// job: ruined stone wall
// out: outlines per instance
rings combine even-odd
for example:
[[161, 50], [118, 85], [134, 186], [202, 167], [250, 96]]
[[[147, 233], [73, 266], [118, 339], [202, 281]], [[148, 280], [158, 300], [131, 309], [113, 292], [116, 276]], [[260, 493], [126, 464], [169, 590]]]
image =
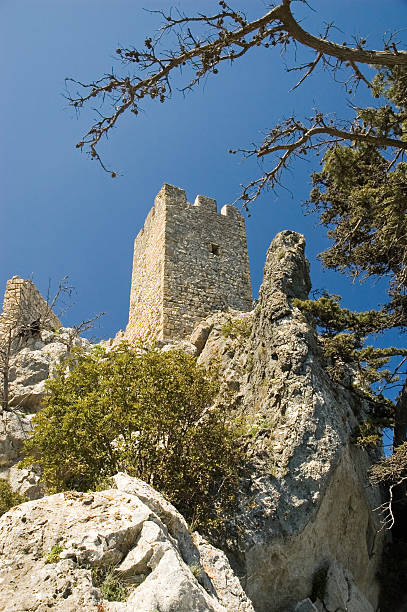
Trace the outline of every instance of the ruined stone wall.
[[187, 202], [184, 190], [165, 184], [156, 198], [154, 207], [147, 218], [144, 228], [137, 237], [135, 243], [129, 321], [126, 334], [131, 341], [137, 338], [178, 339], [187, 337], [192, 331], [195, 324], [212, 312], [229, 308], [246, 311], [252, 308], [252, 296], [244, 220], [234, 207], [225, 205], [218, 215], [216, 200], [198, 195], [193, 205]]
[[17, 276], [14, 276], [7, 281], [3, 304], [3, 312], [0, 316], [0, 333], [14, 327], [22, 327], [27, 326], [39, 319], [42, 329], [57, 329], [62, 326], [58, 318], [53, 312], [34, 284], [31, 280], [25, 280]]
[[135, 238], [130, 300], [129, 322], [126, 332], [126, 338], [132, 341], [138, 339], [151, 340], [160, 337], [163, 326], [163, 292], [165, 245], [165, 204], [158, 195], [154, 206], [150, 211], [146, 219], [144, 227]]

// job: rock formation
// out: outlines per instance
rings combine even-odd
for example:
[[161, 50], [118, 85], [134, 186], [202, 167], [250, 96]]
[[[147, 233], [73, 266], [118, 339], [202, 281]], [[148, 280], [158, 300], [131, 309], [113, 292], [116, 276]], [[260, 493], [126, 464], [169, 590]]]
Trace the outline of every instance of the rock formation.
[[330, 601], [329, 610], [344, 609], [352, 612], [373, 611], [377, 605], [378, 587], [376, 576], [383, 543], [378, 516], [372, 510], [381, 504], [380, 493], [369, 486], [366, 475], [370, 462], [366, 452], [351, 444], [351, 434], [363, 414], [364, 406], [344, 388], [331, 381], [326, 372], [314, 329], [310, 323], [292, 303], [293, 298], [306, 299], [310, 286], [308, 265], [304, 255], [304, 237], [287, 230], [277, 235], [269, 248], [258, 305], [252, 313], [222, 313], [208, 318], [195, 330], [192, 339], [200, 349], [199, 363], [219, 363], [225, 390], [232, 392], [237, 410], [248, 417], [251, 435], [247, 446], [254, 468], [241, 495], [240, 511], [231, 521], [231, 530], [235, 530], [235, 540], [229, 543], [235, 564], [241, 575], [243, 585], [257, 612], [273, 612], [294, 608], [294, 603], [312, 594], [314, 580], [325, 574], [326, 592], [324, 602]]
[[[7, 610], [129, 610], [151, 612], [223, 610], [230, 612], [301, 612], [345, 610], [349, 612], [371, 612], [376, 611], [379, 587], [376, 576], [384, 542], [375, 508], [381, 504], [380, 493], [369, 486], [366, 473], [372, 461], [367, 452], [352, 444], [352, 433], [368, 410], [363, 401], [329, 377], [313, 325], [293, 303], [294, 298], [306, 299], [310, 286], [308, 266], [304, 253], [304, 237], [288, 230], [277, 235], [269, 249], [258, 303], [252, 312], [227, 311], [215, 313], [198, 324], [188, 342], [177, 344], [198, 355], [199, 364], [218, 365], [222, 382], [221, 396], [232, 402], [238, 416], [246, 418], [247, 470], [241, 482], [236, 512], [225, 517], [228, 535], [223, 552], [214, 548], [197, 534], [192, 538], [182, 517], [156, 492], [139, 481], [119, 474], [114, 478], [117, 489], [96, 493], [64, 493], [29, 502], [10, 511], [1, 519], [0, 546], [4, 560], [0, 576], [0, 610], [7, 603]], [[27, 346], [15, 354], [11, 384], [16, 397], [21, 398], [19, 411], [3, 412], [0, 439], [3, 466], [8, 470], [17, 459], [22, 438], [30, 433], [30, 411], [37, 409], [44, 379], [52, 372], [52, 364], [65, 356], [68, 347], [56, 345], [66, 332], [62, 330], [57, 335], [42, 336], [38, 345]], [[107, 601], [102, 592], [102, 583], [107, 580], [125, 582], [127, 601]], [[24, 481], [27, 492], [34, 477], [11, 472], [10, 482]]]
[[[160, 495], [141, 481], [119, 474], [114, 479], [117, 488], [96, 493], [62, 493], [20, 505], [0, 518], [0, 547], [2, 558], [0, 573], [0, 609], [15, 612], [26, 610], [90, 611], [175, 612], [254, 612], [251, 604], [233, 573], [224, 554], [198, 537], [195, 543], [182, 516]], [[109, 601], [115, 597], [126, 601]]]
[[39, 485], [39, 477], [36, 472], [18, 469], [17, 465], [21, 457], [21, 451], [24, 440], [28, 437], [32, 429], [31, 421], [33, 416], [40, 406], [45, 390], [45, 381], [51, 376], [56, 365], [66, 359], [73, 347], [80, 347], [88, 351], [91, 346], [88, 340], [79, 337], [73, 328], [60, 328], [54, 331], [43, 329], [33, 336], [28, 336], [24, 338], [17, 338], [12, 344], [9, 356], [8, 375], [9, 410], [3, 410], [0, 414], [0, 477], [7, 478], [15, 491], [34, 499], [44, 493]]

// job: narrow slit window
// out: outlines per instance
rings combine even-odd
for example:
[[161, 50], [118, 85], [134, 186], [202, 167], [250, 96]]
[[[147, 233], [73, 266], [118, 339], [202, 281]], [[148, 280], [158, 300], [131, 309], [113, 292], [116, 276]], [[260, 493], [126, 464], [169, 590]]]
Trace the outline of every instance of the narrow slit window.
[[219, 245], [215, 244], [216, 243], [211, 243], [210, 252], [215, 255], [219, 255], [220, 253], [220, 249]]

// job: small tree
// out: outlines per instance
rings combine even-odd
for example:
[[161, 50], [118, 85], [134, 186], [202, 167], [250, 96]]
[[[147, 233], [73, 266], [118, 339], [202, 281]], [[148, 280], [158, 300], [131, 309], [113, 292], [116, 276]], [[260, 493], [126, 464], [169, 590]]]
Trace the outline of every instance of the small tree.
[[13, 491], [9, 483], [5, 479], [0, 479], [0, 516], [7, 512], [11, 508], [29, 500], [24, 496], [18, 493]]
[[227, 503], [236, 479], [240, 453], [237, 443], [238, 429], [229, 422], [228, 413], [224, 406], [210, 407], [218, 389], [217, 381], [190, 356], [180, 351], [161, 352], [157, 350], [136, 352], [125, 343], [109, 353], [99, 347], [91, 355], [77, 353], [57, 369], [56, 377], [47, 383], [49, 392], [42, 409], [34, 418], [34, 434], [25, 444], [25, 465], [36, 463], [41, 466], [45, 482], [51, 493], [71, 488], [84, 491], [97, 487], [100, 481], [120, 470], [141, 478], [166, 495], [188, 519], [199, 522], [204, 518], [216, 518], [216, 510]]

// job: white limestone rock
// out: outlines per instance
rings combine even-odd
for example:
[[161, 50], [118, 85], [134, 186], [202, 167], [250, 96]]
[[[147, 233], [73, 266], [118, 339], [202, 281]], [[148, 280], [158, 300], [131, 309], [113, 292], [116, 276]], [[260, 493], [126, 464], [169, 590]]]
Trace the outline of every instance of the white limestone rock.
[[227, 610], [233, 610], [237, 612], [251, 612], [253, 608], [252, 604], [247, 596], [244, 592], [238, 578], [232, 569], [225, 553], [212, 545], [195, 531], [193, 538], [200, 555], [200, 562], [204, 571], [210, 578], [220, 600]]
[[[294, 232], [285, 231], [278, 234], [269, 249], [258, 304], [251, 314], [219, 313], [205, 320], [212, 328], [197, 361], [208, 367], [214, 362], [219, 366], [224, 396], [235, 405], [237, 415], [243, 415], [248, 419], [247, 456], [252, 465], [251, 476], [243, 482], [239, 494], [240, 508], [228, 521], [230, 557], [239, 569], [243, 586], [257, 612], [278, 612], [292, 609], [311, 594], [313, 578], [321, 566], [338, 567], [343, 572], [370, 606], [377, 606], [378, 590], [377, 571], [383, 545], [383, 532], [379, 533], [379, 516], [372, 510], [382, 503], [380, 492], [369, 485], [367, 474], [371, 461], [367, 453], [351, 444], [352, 433], [367, 408], [345, 389], [330, 379], [311, 323], [293, 303], [293, 298], [306, 299], [310, 286], [307, 262], [304, 255], [305, 238]], [[348, 602], [348, 612], [364, 610], [356, 596]], [[341, 601], [334, 593], [337, 589], [330, 580], [326, 600]], [[241, 318], [248, 318], [242, 326]]]
[[197, 324], [194, 329], [192, 335], [191, 333], [190, 342], [196, 347], [198, 354], [201, 353], [212, 329], [213, 325], [210, 320], [206, 319]]
[[13, 465], [8, 472], [8, 480], [13, 491], [17, 492], [24, 496], [30, 500], [38, 499], [44, 496], [45, 492], [45, 489], [40, 480], [40, 473], [38, 467], [34, 465], [31, 469], [23, 468], [19, 468], [18, 465]]
[[375, 612], [375, 609], [358, 588], [351, 574], [342, 566], [337, 563], [332, 563], [328, 571], [326, 589], [326, 595], [324, 598], [324, 604], [328, 610], [335, 610], [339, 609], [350, 610], [356, 610], [359, 612]]
[[180, 340], [181, 341], [177, 341], [171, 342], [161, 341], [158, 345], [162, 345], [160, 348], [161, 352], [167, 352], [173, 350], [179, 350], [189, 354], [193, 356], [197, 356], [197, 350], [196, 346], [192, 343], [188, 341], [184, 341]]
[[31, 421], [33, 415], [26, 414], [18, 410], [6, 411], [0, 412], [0, 467], [5, 468], [11, 467], [20, 458], [22, 446], [24, 441], [30, 434], [32, 430], [32, 425]]
[[71, 328], [62, 328], [53, 332], [46, 330], [41, 331], [39, 338], [31, 337], [26, 340], [22, 340], [16, 344], [10, 359], [9, 380], [9, 403], [11, 407], [16, 407], [32, 413], [39, 409], [45, 390], [45, 380], [52, 376], [55, 366], [65, 359], [69, 354], [72, 347], [80, 347], [86, 350], [91, 350], [91, 345], [89, 341], [78, 336], [75, 330]]
[[[172, 505], [145, 483], [121, 474], [114, 479], [121, 490], [113, 489], [95, 493], [62, 493], [28, 502], [10, 510], [0, 518], [0, 549], [2, 553], [2, 563], [0, 567], [0, 608], [12, 612], [27, 610], [42, 612], [50, 608], [62, 612], [100, 610], [107, 612], [150, 612], [158, 608], [162, 612], [255, 612], [244, 594], [223, 553], [211, 547], [211, 557], [223, 559], [221, 564], [212, 563], [211, 575], [206, 574], [207, 561], [202, 560], [183, 519]], [[127, 599], [123, 601], [109, 601], [103, 597], [101, 579], [95, 580], [96, 572], [103, 577], [103, 568], [127, 588]], [[160, 515], [153, 511], [152, 507], [156, 508]]]

